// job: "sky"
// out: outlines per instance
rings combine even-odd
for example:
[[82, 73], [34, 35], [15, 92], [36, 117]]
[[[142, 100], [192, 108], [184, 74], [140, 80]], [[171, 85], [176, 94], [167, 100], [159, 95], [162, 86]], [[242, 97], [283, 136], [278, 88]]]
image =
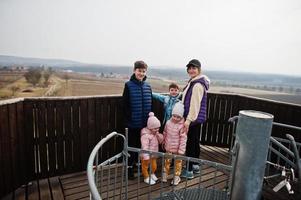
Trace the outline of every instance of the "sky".
[[301, 0], [295, 0], [156, 0], [17, 0], [0, 0], [0, 55], [8, 55], [28, 57], [66, 59], [94, 64], [131, 65], [137, 60], [144, 60], [150, 67], [154, 66], [167, 68], [184, 67], [190, 59], [196, 58], [201, 61], [203, 70], [226, 70], [297, 75], [301, 75]]

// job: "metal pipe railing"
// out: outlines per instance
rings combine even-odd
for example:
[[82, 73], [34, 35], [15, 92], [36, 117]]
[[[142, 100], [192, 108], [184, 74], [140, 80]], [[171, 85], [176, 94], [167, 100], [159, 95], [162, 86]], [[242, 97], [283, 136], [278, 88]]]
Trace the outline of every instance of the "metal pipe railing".
[[[97, 188], [98, 180], [97, 181], [98, 176], [96, 176], [96, 181], [95, 179], [93, 171], [94, 167], [94, 161], [96, 161], [96, 168], [95, 170], [97, 174], [98, 168], [99, 168], [97, 155], [99, 150], [107, 141], [116, 136], [118, 136], [122, 137], [124, 141], [126, 141], [124, 135], [120, 134], [116, 132], [113, 132], [109, 134], [104, 138], [95, 146], [90, 155], [89, 158], [87, 166], [87, 170], [88, 184], [91, 192], [90, 194], [91, 196], [90, 197], [94, 200], [100, 200], [102, 199]], [[103, 162], [103, 164], [107, 164], [114, 160], [113, 159], [114, 157], [114, 159], [118, 158], [118, 155], [117, 155], [112, 158], [108, 159], [107, 161]], [[110, 174], [110, 170], [109, 168], [109, 172]], [[126, 144], [126, 142], [123, 143]]]

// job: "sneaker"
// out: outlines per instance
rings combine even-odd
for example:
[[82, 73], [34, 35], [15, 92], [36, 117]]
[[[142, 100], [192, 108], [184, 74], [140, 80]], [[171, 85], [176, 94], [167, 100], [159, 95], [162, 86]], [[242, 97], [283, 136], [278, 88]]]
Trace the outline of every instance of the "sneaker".
[[164, 172], [163, 171], [162, 178], [162, 182], [167, 182], [167, 174]]
[[181, 179], [179, 176], [175, 176], [171, 183], [173, 185], [178, 185], [180, 183]]
[[152, 178], [148, 177], [149, 178], [145, 178], [144, 181], [146, 184], [153, 185], [156, 183]]
[[193, 173], [198, 174], [200, 174], [200, 166], [198, 165], [192, 165], [192, 169]]
[[193, 173], [193, 171], [183, 170], [181, 174], [181, 177], [189, 179], [193, 179], [194, 178]]
[[155, 181], [155, 183], [158, 179], [155, 174], [151, 174], [151, 179]]

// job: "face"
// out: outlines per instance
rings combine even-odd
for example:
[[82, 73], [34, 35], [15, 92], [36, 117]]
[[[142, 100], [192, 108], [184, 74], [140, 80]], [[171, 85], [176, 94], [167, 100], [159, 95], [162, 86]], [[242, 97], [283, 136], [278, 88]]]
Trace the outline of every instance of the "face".
[[159, 127], [157, 128], [150, 129], [153, 134], [157, 133], [159, 131]]
[[181, 121], [182, 117], [178, 115], [173, 114], [172, 117], [173, 122], [177, 123]]
[[138, 68], [134, 70], [134, 73], [137, 80], [142, 81], [146, 75], [146, 71], [148, 70], [142, 68]]
[[193, 66], [189, 66], [187, 70], [188, 74], [189, 74], [190, 78], [193, 78], [199, 75], [200, 73], [200, 71], [198, 67]]
[[177, 96], [179, 93], [179, 89], [175, 88], [170, 88], [169, 91], [171, 96]]

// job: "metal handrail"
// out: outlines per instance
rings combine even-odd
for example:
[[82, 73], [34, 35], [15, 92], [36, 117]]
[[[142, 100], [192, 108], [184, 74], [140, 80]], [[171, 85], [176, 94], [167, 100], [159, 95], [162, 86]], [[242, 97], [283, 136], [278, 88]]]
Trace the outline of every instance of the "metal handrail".
[[[125, 136], [121, 134], [116, 132], [113, 132], [109, 134], [104, 138], [95, 146], [90, 155], [89, 158], [87, 166], [87, 170], [88, 184], [91, 192], [92, 198], [93, 199], [97, 200], [101, 200], [102, 199], [98, 191], [97, 187], [95, 183], [93, 171], [94, 162], [95, 158], [98, 159], [97, 156], [98, 154], [99, 149], [103, 146], [102, 145], [115, 136], [119, 136], [123, 138], [125, 147], [127, 146]], [[96, 166], [97, 166], [96, 170], [97, 172], [98, 164], [98, 160], [97, 161]]]

